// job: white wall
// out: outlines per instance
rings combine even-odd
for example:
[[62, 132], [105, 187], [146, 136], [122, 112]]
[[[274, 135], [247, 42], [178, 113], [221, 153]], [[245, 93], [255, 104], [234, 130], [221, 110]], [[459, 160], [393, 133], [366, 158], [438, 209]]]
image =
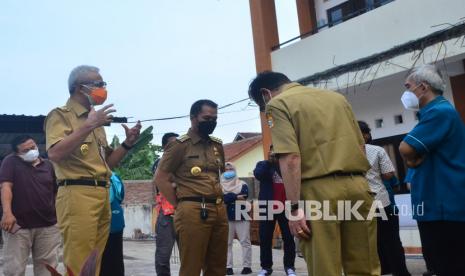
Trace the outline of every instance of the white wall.
[[262, 143], [260, 143], [254, 147], [251, 151], [245, 154], [238, 159], [231, 161], [235, 164], [236, 168], [237, 175], [240, 177], [253, 177], [253, 171], [255, 167], [257, 162], [263, 160], [264, 158], [263, 148]]
[[125, 227], [123, 235], [124, 238], [134, 238], [134, 229], [141, 229], [142, 233], [149, 235], [152, 235], [152, 206], [148, 205], [125, 205], [121, 207], [123, 207], [124, 211], [125, 223]]
[[[299, 79], [334, 67], [333, 60], [336, 65], [342, 65], [389, 49], [415, 39], [419, 38], [446, 27], [444, 26], [432, 28], [433, 25], [446, 23], [457, 23], [459, 19], [465, 16], [465, 0], [449, 0], [445, 1], [431, 0], [397, 0], [311, 36], [293, 44], [272, 52], [272, 64], [273, 70], [285, 73], [292, 79]], [[455, 38], [447, 47], [447, 58], [465, 53], [465, 48], [460, 47], [460, 43], [454, 44]], [[391, 66], [378, 74], [378, 78], [404, 70], [400, 68]], [[405, 66], [411, 66], [411, 55], [406, 55], [401, 63]], [[437, 50], [427, 54], [431, 58], [435, 59]], [[441, 52], [441, 58], [445, 55]]]
[[[355, 93], [352, 86], [348, 92], [341, 90], [351, 104], [357, 120], [362, 120], [367, 122], [372, 130], [372, 135], [374, 139], [386, 137], [408, 133], [418, 122], [415, 117], [415, 112], [404, 109], [400, 99], [402, 94], [405, 90], [404, 85], [405, 73], [399, 73], [386, 78], [377, 80], [367, 92], [368, 85], [364, 85], [357, 87]], [[452, 94], [449, 83], [443, 95], [453, 104]], [[396, 125], [393, 117], [399, 114], [403, 116], [404, 123]], [[381, 118], [384, 120], [384, 126], [381, 128], [375, 128], [375, 120]]]

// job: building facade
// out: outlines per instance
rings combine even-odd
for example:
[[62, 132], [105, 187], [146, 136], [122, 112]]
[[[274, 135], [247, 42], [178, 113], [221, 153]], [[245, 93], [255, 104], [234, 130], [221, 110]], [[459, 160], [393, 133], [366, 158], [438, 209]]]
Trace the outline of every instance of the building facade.
[[[287, 41], [279, 41], [274, 0], [250, 0], [250, 4], [254, 39], [257, 71], [271, 70], [284, 73], [292, 79], [305, 85], [335, 90], [346, 96], [352, 106], [358, 120], [365, 120], [371, 126], [374, 143], [385, 147], [397, 169], [398, 176], [402, 181], [405, 175], [405, 166], [398, 152], [398, 145], [403, 138], [417, 123], [416, 112], [405, 110], [400, 101], [401, 96], [405, 89], [403, 85], [406, 77], [413, 67], [424, 64], [436, 64], [442, 71], [447, 83], [447, 88], [443, 95], [454, 105], [465, 121], [465, 1], [461, 0], [438, 1], [434, 0], [296, 0], [300, 36]], [[403, 231], [405, 245], [415, 247], [420, 246], [417, 234], [411, 231]]]

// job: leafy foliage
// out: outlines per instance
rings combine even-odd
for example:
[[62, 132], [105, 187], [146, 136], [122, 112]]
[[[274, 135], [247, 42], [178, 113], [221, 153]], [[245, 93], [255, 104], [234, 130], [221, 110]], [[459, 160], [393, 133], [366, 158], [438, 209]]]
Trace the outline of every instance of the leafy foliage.
[[[144, 180], [151, 179], [153, 175], [152, 172], [152, 166], [155, 160], [158, 158], [161, 151], [161, 146], [155, 145], [150, 142], [153, 138], [153, 134], [152, 133], [153, 127], [150, 127], [142, 132], [138, 140], [132, 149], [128, 153], [125, 158], [121, 161], [120, 166], [114, 169], [114, 172], [120, 176], [124, 180]], [[120, 145], [118, 137], [114, 136], [111, 145], [114, 149]]]

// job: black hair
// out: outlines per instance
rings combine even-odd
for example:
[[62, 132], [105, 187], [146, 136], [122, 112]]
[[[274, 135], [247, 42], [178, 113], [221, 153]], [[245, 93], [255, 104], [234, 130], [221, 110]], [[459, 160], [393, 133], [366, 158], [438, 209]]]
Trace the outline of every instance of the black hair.
[[360, 129], [363, 134], [370, 134], [371, 130], [369, 126], [366, 122], [362, 121], [358, 121], [358, 124]]
[[265, 104], [262, 96], [261, 89], [265, 88], [272, 91], [277, 89], [283, 85], [291, 82], [287, 76], [282, 73], [270, 71], [265, 71], [258, 74], [254, 80], [250, 83], [248, 93], [250, 98], [259, 106], [261, 111], [263, 111], [265, 107]]
[[162, 138], [162, 145], [163, 149], [168, 143], [168, 140], [173, 137], [179, 137], [179, 135], [175, 133], [171, 132], [167, 133], [165, 133]]
[[19, 135], [12, 139], [11, 144], [11, 148], [16, 154], [18, 151], [18, 146], [31, 139], [34, 140], [31, 136], [27, 135]]
[[218, 105], [214, 102], [210, 100], [206, 99], [201, 99], [203, 100], [199, 100], [192, 104], [190, 111], [190, 116], [191, 118], [196, 116], [201, 113], [203, 106], [205, 105], [209, 106], [213, 108], [218, 108]]

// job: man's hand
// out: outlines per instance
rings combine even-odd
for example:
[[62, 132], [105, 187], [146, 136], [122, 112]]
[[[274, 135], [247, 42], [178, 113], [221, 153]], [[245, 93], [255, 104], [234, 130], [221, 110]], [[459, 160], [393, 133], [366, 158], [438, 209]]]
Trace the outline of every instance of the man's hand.
[[406, 163], [407, 167], [411, 168], [415, 168], [417, 167], [424, 161], [425, 157], [426, 156], [419, 156], [412, 158], [404, 160], [406, 161]]
[[238, 201], [239, 200], [245, 200], [245, 195], [241, 194], [236, 197]]
[[399, 146], [399, 151], [405, 162], [407, 166], [407, 167], [412, 168], [418, 167], [424, 160], [426, 157], [425, 155], [421, 155], [417, 153], [415, 149], [410, 145], [407, 143], [402, 141]]
[[113, 103], [105, 106], [101, 109], [97, 111], [92, 106], [91, 108], [88, 115], [86, 122], [89, 126], [93, 129], [106, 125], [112, 122], [113, 116], [110, 114], [116, 112], [115, 108], [114, 110], [110, 108], [113, 107]]
[[122, 125], [125, 130], [126, 136], [126, 140], [123, 142], [129, 146], [133, 146], [139, 137], [140, 135], [140, 131], [142, 127], [140, 121], [138, 121], [136, 125], [134, 127], [130, 128], [125, 124], [122, 124]]
[[1, 222], [1, 228], [6, 231], [10, 233], [13, 227], [16, 223], [16, 219], [14, 215], [11, 213], [3, 213], [2, 219]]
[[289, 227], [292, 235], [293, 235], [301, 239], [310, 239], [311, 235], [311, 230], [307, 224], [305, 218], [305, 214], [303, 209], [300, 208], [292, 212], [292, 216], [290, 220], [289, 221]]

